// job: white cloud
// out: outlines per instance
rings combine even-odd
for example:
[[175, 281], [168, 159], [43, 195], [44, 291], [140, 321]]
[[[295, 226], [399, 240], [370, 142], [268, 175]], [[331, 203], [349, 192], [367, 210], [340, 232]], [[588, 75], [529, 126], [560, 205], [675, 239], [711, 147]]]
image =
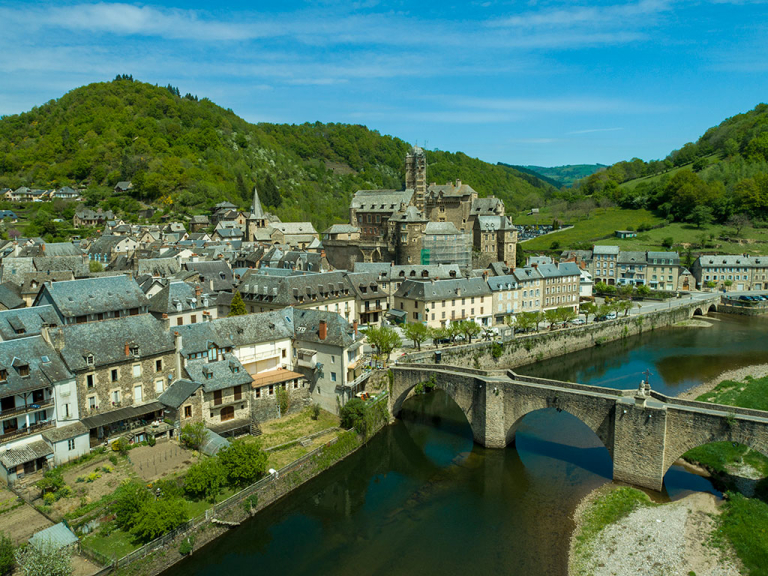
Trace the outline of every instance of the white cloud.
[[580, 5], [563, 8], [547, 9], [527, 12], [491, 21], [489, 25], [497, 27], [522, 28], [570, 28], [583, 25], [596, 26], [618, 24], [623, 26], [637, 24], [627, 19], [651, 16], [671, 9], [671, 2], [667, 0], [641, 0], [637, 2], [600, 6]]

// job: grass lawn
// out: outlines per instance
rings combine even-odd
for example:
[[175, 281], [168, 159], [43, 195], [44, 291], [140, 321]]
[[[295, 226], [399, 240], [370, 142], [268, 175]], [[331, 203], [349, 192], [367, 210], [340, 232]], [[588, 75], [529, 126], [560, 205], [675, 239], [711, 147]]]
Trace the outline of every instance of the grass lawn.
[[108, 537], [98, 532], [87, 535], [82, 540], [82, 544], [100, 553], [109, 558], [121, 558], [127, 554], [139, 548], [143, 543], [135, 540], [131, 534], [118, 529], [115, 529]]
[[268, 452], [268, 463], [269, 467], [278, 470], [289, 464], [295, 460], [314, 450], [342, 433], [340, 430], [334, 430], [313, 439], [309, 446], [304, 447], [299, 444], [295, 444], [285, 448]]
[[238, 489], [230, 487], [227, 487], [216, 497], [215, 502], [212, 503], [205, 499], [197, 500], [192, 500], [184, 497], [184, 502], [186, 503], [188, 516], [191, 519], [201, 515], [209, 508], [215, 504], [223, 501], [230, 497], [238, 491]]
[[325, 410], [321, 410], [317, 420], [311, 419], [311, 410], [308, 408], [298, 413], [289, 415], [283, 418], [271, 421], [261, 426], [263, 434], [256, 439], [261, 442], [264, 449], [283, 444], [314, 433], [339, 425], [339, 418]]
[[714, 389], [699, 396], [696, 400], [701, 401], [759, 410], [768, 410], [768, 377], [753, 379], [748, 377], [746, 383], [741, 383], [727, 380], [720, 383]]
[[[639, 184], [643, 182], [654, 182], [659, 181], [662, 177], [667, 176], [671, 177], [679, 171], [683, 169], [691, 169], [692, 163], [674, 168], [663, 174], [659, 174], [630, 180], [619, 185], [622, 188], [634, 189]], [[708, 166], [719, 162], [720, 158], [718, 154], [713, 154], [704, 158], [706, 158], [709, 162]], [[706, 168], [699, 173], [702, 174], [706, 172]]]
[[724, 510], [718, 521], [719, 531], [715, 533], [715, 543], [724, 536], [732, 545], [736, 553], [751, 576], [765, 576], [768, 572], [768, 504], [758, 499], [746, 498], [739, 494], [733, 494], [723, 505]]
[[[636, 238], [623, 239], [613, 238], [595, 241], [600, 245], [617, 245], [623, 250], [667, 250], [661, 245], [665, 238], [672, 238], [674, 244], [673, 251], [683, 251], [681, 244], [691, 244], [700, 245], [703, 236], [714, 245], [703, 252], [716, 252], [732, 254], [752, 253], [757, 254], [764, 254], [766, 250], [765, 243], [768, 243], [768, 230], [749, 228], [742, 229], [742, 236], [746, 243], [732, 242], [726, 242], [718, 239], [722, 236], [730, 238], [733, 234], [732, 228], [722, 225], [715, 224], [704, 226], [700, 229], [691, 224], [674, 222], [664, 227], [639, 233]], [[522, 245], [527, 248], [529, 242]], [[714, 233], [714, 240], [709, 239]], [[697, 252], [702, 250], [696, 247]]]
[[[595, 209], [591, 214], [590, 218], [574, 222], [573, 228], [553, 233], [521, 243], [520, 245], [525, 251], [546, 250], [551, 249], [553, 242], [557, 242], [562, 250], [579, 243], [594, 243], [602, 239], [604, 244], [619, 243], [620, 241], [614, 234], [616, 230], [625, 230], [630, 226], [636, 229], [642, 224], [657, 225], [664, 221], [648, 210], [630, 210], [618, 208], [606, 208], [604, 209]], [[541, 219], [542, 223], [551, 223], [551, 217], [549, 220]], [[522, 222], [515, 220], [516, 225]]]

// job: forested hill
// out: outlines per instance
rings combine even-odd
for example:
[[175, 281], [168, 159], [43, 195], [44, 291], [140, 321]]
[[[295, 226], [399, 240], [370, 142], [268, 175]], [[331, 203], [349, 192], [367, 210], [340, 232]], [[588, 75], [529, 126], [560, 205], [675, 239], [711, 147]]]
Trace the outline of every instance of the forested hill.
[[723, 223], [736, 216], [768, 221], [768, 105], [760, 104], [751, 111], [731, 117], [707, 131], [695, 143], [691, 142], [672, 152], [665, 159], [646, 162], [637, 158], [624, 162], [620, 162], [577, 183], [576, 193], [597, 198], [607, 198], [626, 208], [646, 208], [655, 210], [671, 220], [689, 221], [699, 225], [713, 220]]
[[[350, 197], [359, 188], [403, 188], [404, 158], [410, 147], [405, 141], [356, 125], [315, 123], [299, 125], [251, 124], [207, 99], [181, 93], [175, 87], [158, 87], [121, 76], [112, 81], [84, 86], [23, 114], [0, 117], [0, 188], [26, 186], [42, 188], [79, 185], [88, 186], [88, 204], [101, 203], [130, 217], [143, 202], [191, 214], [204, 211], [224, 198], [245, 208], [250, 204], [254, 183], [260, 188], [262, 203], [285, 220], [312, 220], [320, 231], [332, 223], [347, 219]], [[493, 194], [503, 199], [511, 212], [556, 192], [548, 183], [514, 170], [489, 164], [460, 153], [427, 151], [429, 181], [444, 182], [459, 178], [485, 196]], [[112, 189], [116, 181], [132, 180], [130, 196], [113, 196]]]
[[531, 166], [510, 166], [513, 168], [536, 176], [558, 187], [565, 186], [572, 186], [575, 182], [588, 176], [608, 166], [600, 164], [579, 164], [575, 165], [567, 165], [551, 167]]

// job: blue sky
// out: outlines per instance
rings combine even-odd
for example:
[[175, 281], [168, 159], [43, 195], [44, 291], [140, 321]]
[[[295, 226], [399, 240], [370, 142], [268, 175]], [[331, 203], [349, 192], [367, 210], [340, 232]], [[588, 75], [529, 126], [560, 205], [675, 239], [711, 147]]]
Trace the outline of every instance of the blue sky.
[[768, 100], [768, 0], [651, 0], [592, 2], [557, 0], [449, 2], [303, 1], [210, 3], [174, 1], [142, 4], [100, 2], [12, 3], [0, 1], [0, 114], [19, 113], [81, 85], [128, 73], [141, 80], [162, 85], [171, 84], [232, 109], [246, 120], [297, 123], [308, 121], [358, 123], [430, 148], [464, 152], [491, 162], [550, 165], [658, 158], [701, 135], [708, 127]]

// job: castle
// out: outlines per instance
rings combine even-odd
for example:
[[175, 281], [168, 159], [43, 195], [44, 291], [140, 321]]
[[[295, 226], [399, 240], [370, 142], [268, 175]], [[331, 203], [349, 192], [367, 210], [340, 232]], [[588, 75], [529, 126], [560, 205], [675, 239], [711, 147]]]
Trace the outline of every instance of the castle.
[[517, 232], [506, 216], [503, 201], [494, 197], [480, 198], [473, 188], [459, 180], [442, 185], [434, 183], [427, 184], [427, 161], [424, 149], [414, 146], [405, 159], [405, 190], [360, 190], [355, 193], [350, 206], [350, 225], [336, 225], [326, 230], [323, 242], [330, 263], [339, 268], [352, 269], [356, 261], [365, 262], [388, 261], [398, 264], [426, 265], [431, 264], [457, 264], [462, 267], [485, 267], [491, 263], [501, 261], [512, 267], [515, 263]]

